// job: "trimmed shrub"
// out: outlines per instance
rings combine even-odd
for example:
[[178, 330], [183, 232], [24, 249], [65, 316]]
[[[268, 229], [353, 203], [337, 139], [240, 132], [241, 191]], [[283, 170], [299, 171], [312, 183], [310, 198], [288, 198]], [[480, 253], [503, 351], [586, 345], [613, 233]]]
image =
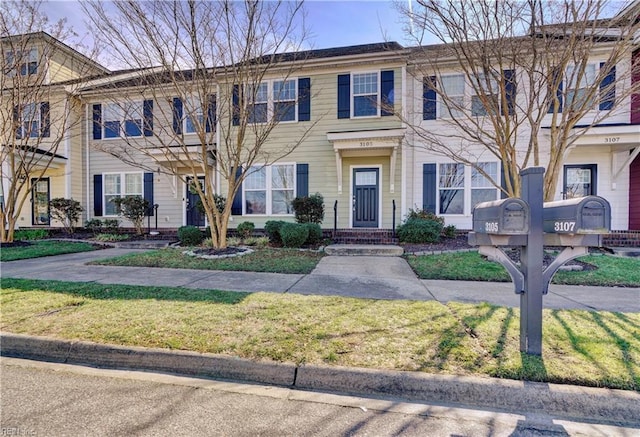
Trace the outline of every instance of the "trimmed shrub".
[[427, 219], [415, 218], [405, 220], [405, 223], [399, 226], [397, 230], [397, 235], [400, 242], [409, 243], [435, 243], [439, 241], [442, 232], [443, 226], [439, 221]]
[[103, 229], [108, 232], [113, 233], [119, 228], [119, 220], [115, 219], [105, 219], [103, 223]]
[[443, 233], [445, 237], [450, 238], [454, 238], [456, 235], [456, 229], [455, 225], [448, 225], [443, 228]]
[[324, 204], [323, 197], [320, 193], [316, 193], [310, 196], [303, 196], [294, 198], [292, 204], [295, 214], [295, 220], [299, 223], [322, 223], [324, 216]]
[[423, 209], [409, 209], [405, 220], [408, 221], [412, 219], [422, 219], [435, 221], [439, 223], [444, 226], [445, 221], [443, 217], [439, 217], [434, 213], [427, 211]]
[[322, 230], [319, 224], [315, 223], [304, 223], [307, 227], [308, 231], [308, 237], [305, 244], [313, 245], [318, 244], [322, 239]]
[[133, 224], [138, 235], [143, 235], [143, 230], [144, 218], [149, 210], [150, 202], [139, 196], [130, 195], [123, 197], [110, 199], [118, 208], [119, 214], [130, 220]]
[[241, 223], [237, 225], [237, 231], [239, 235], [242, 239], [246, 239], [252, 236], [252, 234], [255, 228], [255, 225], [251, 222], [246, 221]]
[[204, 238], [204, 234], [200, 230], [200, 229], [194, 226], [183, 226], [178, 229], [178, 237], [182, 246], [195, 246], [199, 245], [203, 242]]
[[282, 226], [287, 222], [279, 220], [271, 220], [266, 222], [264, 228], [270, 242], [277, 245], [282, 244], [282, 240], [280, 234], [280, 230]]
[[104, 233], [100, 233], [95, 236], [95, 240], [97, 241], [106, 242], [114, 242], [127, 240], [129, 239], [129, 235], [118, 234]]
[[87, 220], [85, 223], [85, 229], [89, 230], [90, 231], [95, 235], [101, 232], [101, 231], [103, 227], [103, 222], [99, 219], [90, 219], [92, 220]]
[[280, 234], [282, 242], [284, 247], [297, 248], [301, 247], [306, 241], [309, 235], [309, 231], [306, 224], [296, 223], [284, 223], [280, 229]]
[[79, 202], [73, 199], [57, 198], [53, 198], [49, 203], [51, 214], [52, 217], [63, 223], [65, 230], [68, 234], [73, 234], [75, 224], [80, 217], [83, 209]]

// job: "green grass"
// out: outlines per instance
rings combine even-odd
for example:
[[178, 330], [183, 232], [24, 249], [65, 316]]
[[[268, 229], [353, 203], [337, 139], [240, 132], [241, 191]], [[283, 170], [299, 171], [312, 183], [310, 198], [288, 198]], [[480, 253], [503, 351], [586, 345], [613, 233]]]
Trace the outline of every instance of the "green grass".
[[211, 270], [244, 271], [282, 273], [291, 273], [306, 274], [312, 271], [324, 254], [319, 252], [311, 251], [302, 251], [294, 249], [256, 249], [253, 253], [241, 256], [216, 259], [204, 259], [186, 255], [181, 252], [185, 249], [168, 248], [159, 250], [132, 254], [94, 262], [93, 264], [120, 266], [136, 266], [194, 269]]
[[543, 358], [519, 353], [519, 313], [517, 309], [484, 304], [479, 305], [414, 301], [389, 301], [289, 294], [243, 293], [210, 290], [9, 279], [3, 279], [0, 300], [2, 311], [0, 329], [9, 332], [132, 346], [154, 347], [226, 354], [251, 359], [413, 371], [444, 374], [477, 375], [635, 390], [640, 390], [640, 313], [587, 312], [578, 310], [545, 310], [543, 324]]
[[44, 240], [41, 241], [34, 241], [28, 246], [23, 246], [9, 247], [3, 246], [0, 250], [0, 261], [10, 261], [56, 255], [90, 251], [97, 249], [91, 243]]
[[[423, 279], [464, 280], [475, 281], [491, 281], [502, 282], [511, 280], [505, 269], [499, 263], [489, 261], [476, 252], [462, 252], [436, 255], [406, 256], [407, 260], [418, 276]], [[558, 271], [551, 282], [558, 284], [579, 285], [607, 286], [640, 287], [640, 259], [618, 257], [599, 255], [589, 255], [577, 259], [597, 266], [598, 270], [586, 271]]]

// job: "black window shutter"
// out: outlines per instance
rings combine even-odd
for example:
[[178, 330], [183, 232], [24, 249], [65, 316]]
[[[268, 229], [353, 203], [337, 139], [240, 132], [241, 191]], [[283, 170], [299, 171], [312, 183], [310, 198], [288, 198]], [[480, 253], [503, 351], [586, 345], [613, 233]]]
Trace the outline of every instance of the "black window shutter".
[[309, 188], [308, 186], [309, 182], [308, 169], [309, 165], [305, 163], [306, 164], [296, 164], [296, 196], [301, 197], [308, 196], [309, 192]]
[[507, 108], [502, 108], [501, 113], [503, 115], [514, 115], [515, 102], [516, 92], [516, 81], [515, 74], [514, 70], [511, 69], [503, 71], [503, 77], [505, 93], [505, 96]]
[[153, 136], [153, 100], [144, 100], [143, 104], [143, 108], [144, 126], [143, 125], [144, 136]]
[[615, 98], [616, 92], [615, 88], [616, 72], [616, 66], [614, 65], [609, 68], [606, 63], [602, 62], [600, 65], [601, 70], [606, 68], [608, 69], [607, 74], [600, 84], [600, 97], [599, 110], [609, 110], [613, 109]]
[[381, 116], [390, 116], [394, 115], [394, 102], [395, 98], [394, 87], [394, 70], [390, 70], [386, 71], [381, 71], [381, 102], [382, 106], [381, 111]]
[[173, 129], [174, 133], [178, 135], [182, 134], [183, 107], [182, 100], [178, 97], [174, 97], [172, 107], [173, 105]]
[[102, 195], [103, 191], [102, 176], [101, 174], [97, 174], [93, 176], [94, 194], [94, 216], [103, 216], [102, 203]]
[[93, 108], [93, 140], [102, 139], [102, 104], [94, 104], [92, 110]]
[[432, 75], [429, 79], [425, 78], [423, 80], [423, 120], [436, 120], [436, 112], [437, 104], [435, 87], [436, 83], [436, 77]]
[[344, 74], [342, 75], [338, 75], [338, 85], [337, 106], [338, 104], [337, 117], [339, 119], [350, 118], [351, 109], [350, 108], [350, 74]]
[[216, 124], [217, 102], [215, 94], [211, 94], [209, 98], [207, 109], [206, 128], [206, 132], [211, 132], [214, 128]]
[[[561, 78], [562, 74], [561, 69], [557, 68], [552, 72], [553, 78], [553, 83], [557, 82], [557, 87], [555, 91], [556, 97], [559, 103], [558, 112], [562, 112], [563, 108], [563, 81]], [[554, 103], [555, 102], [551, 101], [549, 106], [548, 113], [554, 113]]]
[[143, 198], [149, 202], [148, 209], [146, 215], [149, 216], [154, 216], [154, 207], [153, 209], [154, 202], [153, 179], [153, 173], [144, 173], [144, 177]]
[[436, 210], [436, 193], [437, 189], [436, 176], [436, 164], [432, 163], [427, 164], [423, 164], [423, 208], [424, 210], [435, 214]]
[[240, 88], [237, 84], [233, 85], [232, 102], [232, 122], [233, 126], [239, 126], [240, 122], [240, 104], [239, 100], [240, 96]]
[[41, 102], [40, 107], [40, 119], [41, 137], [50, 137], [50, 107], [49, 102]]
[[[240, 184], [236, 193], [233, 200], [231, 214], [234, 215], [242, 215], [242, 184]], [[236, 182], [242, 175], [242, 167], [236, 168]]]
[[20, 118], [20, 113], [19, 106], [15, 105], [13, 109], [13, 118], [15, 129], [15, 138], [17, 139], [21, 139], [22, 137], [22, 128]]
[[298, 121], [310, 121], [311, 101], [310, 78], [298, 78]]

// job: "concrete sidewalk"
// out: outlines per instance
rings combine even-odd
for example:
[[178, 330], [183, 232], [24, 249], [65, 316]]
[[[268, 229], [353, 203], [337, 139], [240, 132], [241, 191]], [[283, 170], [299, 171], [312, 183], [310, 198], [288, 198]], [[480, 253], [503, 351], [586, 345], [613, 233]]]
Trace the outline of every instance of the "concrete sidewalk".
[[[455, 301], [473, 303], [485, 302], [518, 308], [520, 296], [514, 293], [512, 283], [424, 280], [419, 280], [404, 259], [398, 257], [354, 256], [325, 256], [310, 275], [157, 268], [100, 266], [86, 265], [90, 261], [118, 256], [139, 251], [134, 249], [106, 249], [98, 251], [63, 255], [1, 263], [0, 276], [7, 278], [18, 278], [116, 284], [181, 287], [199, 289], [216, 289], [245, 292], [256, 292], [295, 293], [313, 295], [330, 295], [377, 299], [436, 300], [442, 302]], [[640, 312], [640, 288], [625, 288], [552, 285], [549, 293], [544, 299], [545, 308]]]

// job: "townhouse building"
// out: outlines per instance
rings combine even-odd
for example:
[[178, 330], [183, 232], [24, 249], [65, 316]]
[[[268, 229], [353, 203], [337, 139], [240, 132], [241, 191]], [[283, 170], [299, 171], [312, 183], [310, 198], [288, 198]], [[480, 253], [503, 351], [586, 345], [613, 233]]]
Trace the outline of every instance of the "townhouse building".
[[[428, 88], [408, 53], [413, 51], [394, 42], [315, 50], [305, 53], [304, 62], [284, 56], [282, 64], [300, 62], [294, 74], [283, 79], [277, 69], [264, 77], [253, 105], [255, 123], [263, 122], [281, 107], [288, 107], [264, 146], [275, 150], [290, 139], [304, 137], [300, 144], [284, 157], [267, 165], [257, 161], [253, 168], [240, 168], [248, 175], [234, 201], [231, 229], [246, 220], [261, 229], [267, 220], [294, 220], [290, 201], [296, 196], [318, 193], [324, 196], [326, 214], [322, 228], [387, 230], [400, 223], [409, 209], [425, 209], [445, 218], [445, 222], [462, 230], [471, 228], [471, 212], [476, 202], [501, 198], [501, 192], [473, 168], [433, 153], [407, 126], [407, 122], [446, 137], [451, 135], [444, 108]], [[188, 183], [174, 174], [188, 175], [188, 169], [179, 167], [179, 156], [163, 152], [174, 135], [198, 148], [203, 140], [195, 133], [193, 116], [205, 123], [210, 153], [208, 165], [215, 170], [220, 123], [234, 124], [216, 109], [216, 96], [212, 93], [210, 103], [195, 114], [186, 111], [187, 97], [175, 95], [163, 98], [131, 78], [138, 72], [112, 72], [43, 33], [33, 36], [34, 48], [53, 43], [62, 48], [43, 67], [50, 71], [50, 87], [62, 96], [46, 112], [69, 111], [70, 117], [56, 117], [66, 126], [56, 126], [54, 120], [47, 122], [50, 130], [32, 129], [27, 135], [63, 136], [62, 147], [57, 148], [49, 169], [30, 186], [32, 197], [21, 213], [19, 227], [60, 226], [49, 218], [45, 200], [55, 197], [73, 197], [85, 207], [82, 220], [119, 218], [111, 198], [136, 194], [159, 206], [151, 212], [159, 228], [174, 229], [184, 225], [206, 226], [204, 216], [194, 207], [198, 200]], [[612, 206], [612, 228], [616, 231], [640, 230], [640, 99], [632, 95], [621, 107], [607, 108], [607, 102], [598, 102], [597, 110], [614, 111], [604, 124], [591, 128], [576, 141], [565, 158], [555, 197], [595, 194], [608, 198]], [[463, 147], [481, 163], [485, 171], [500, 181], [501, 163], [470, 143]], [[471, 107], [472, 95], [453, 65], [445, 80], [457, 81], [461, 99]], [[206, 185], [221, 193], [226, 192], [225, 181], [212, 172]], [[601, 52], [592, 53], [593, 68], [601, 68], [607, 49], [604, 44]], [[639, 60], [637, 48], [624, 65], [618, 66], [619, 75]], [[12, 135], [23, 128], [24, 108], [10, 129]], [[142, 155], [126, 145], [139, 142], [149, 149]], [[517, 70], [504, 73], [519, 77]], [[230, 91], [218, 86], [217, 93]], [[517, 87], [511, 98], [518, 99]], [[3, 179], [13, 176], [3, 171]], [[639, 81], [637, 74], [628, 80]]]

